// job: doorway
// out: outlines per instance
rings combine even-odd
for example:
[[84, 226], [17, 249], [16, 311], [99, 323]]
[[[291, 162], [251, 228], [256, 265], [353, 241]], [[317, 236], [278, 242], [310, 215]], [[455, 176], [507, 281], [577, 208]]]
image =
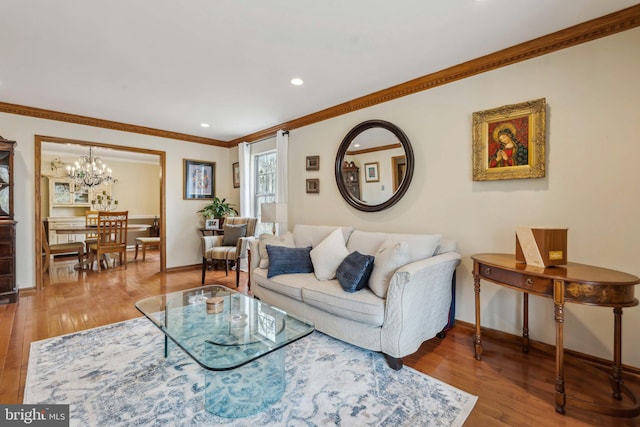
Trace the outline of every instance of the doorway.
[[[161, 236], [166, 236], [166, 195], [165, 191], [166, 161], [166, 153], [161, 151], [109, 144], [36, 135], [35, 140], [35, 233], [35, 267], [36, 289], [41, 290], [43, 285], [42, 235], [40, 230], [44, 215], [49, 216], [49, 212], [43, 212], [42, 197], [44, 193], [42, 172], [44, 148], [49, 147], [55, 147], [64, 152], [73, 152], [73, 148], [87, 150], [91, 147], [108, 150], [114, 155], [122, 156], [122, 158], [133, 157], [144, 157], [157, 160], [159, 173], [158, 181], [159, 199], [159, 230]], [[160, 264], [159, 271], [166, 272], [166, 240], [161, 238], [160, 251]]]

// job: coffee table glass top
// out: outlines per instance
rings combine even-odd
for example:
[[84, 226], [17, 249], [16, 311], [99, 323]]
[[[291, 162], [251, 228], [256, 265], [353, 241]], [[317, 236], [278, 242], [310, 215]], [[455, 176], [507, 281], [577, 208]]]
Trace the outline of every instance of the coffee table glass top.
[[277, 308], [223, 286], [211, 285], [147, 298], [139, 301], [135, 304], [138, 309], [173, 341], [203, 367], [210, 370], [227, 370], [239, 367], [289, 344], [311, 333], [314, 329], [313, 324], [309, 321], [299, 319]]

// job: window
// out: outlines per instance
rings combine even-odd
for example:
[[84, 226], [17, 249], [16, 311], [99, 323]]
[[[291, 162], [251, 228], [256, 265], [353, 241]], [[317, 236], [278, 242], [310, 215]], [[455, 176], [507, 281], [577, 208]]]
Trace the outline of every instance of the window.
[[[275, 150], [255, 155], [254, 160], [255, 181], [254, 186], [255, 190], [253, 207], [254, 217], [261, 218], [261, 204], [275, 202], [276, 186], [276, 175], [277, 163]], [[257, 226], [257, 235], [264, 233], [270, 233], [272, 229], [272, 224], [268, 223], [264, 224], [259, 222]]]

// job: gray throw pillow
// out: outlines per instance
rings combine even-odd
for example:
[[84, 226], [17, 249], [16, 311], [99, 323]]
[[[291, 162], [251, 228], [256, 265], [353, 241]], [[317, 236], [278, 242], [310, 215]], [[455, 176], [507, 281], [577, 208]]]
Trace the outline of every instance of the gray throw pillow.
[[224, 231], [224, 235], [222, 245], [225, 246], [236, 246], [238, 239], [246, 236], [247, 224], [236, 225], [232, 225], [224, 224], [223, 227]]

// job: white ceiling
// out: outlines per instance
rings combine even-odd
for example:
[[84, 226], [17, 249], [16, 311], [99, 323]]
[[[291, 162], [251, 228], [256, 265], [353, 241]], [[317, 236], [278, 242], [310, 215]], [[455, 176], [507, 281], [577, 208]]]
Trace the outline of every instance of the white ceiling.
[[[636, 4], [634, 0], [249, 0], [115, 0], [103, 1], [71, 0], [1, 0], [0, 5], [0, 101], [228, 141], [445, 68]], [[305, 84], [296, 88], [289, 83], [292, 77], [304, 78]], [[212, 125], [207, 129], [200, 127], [202, 121]]]

